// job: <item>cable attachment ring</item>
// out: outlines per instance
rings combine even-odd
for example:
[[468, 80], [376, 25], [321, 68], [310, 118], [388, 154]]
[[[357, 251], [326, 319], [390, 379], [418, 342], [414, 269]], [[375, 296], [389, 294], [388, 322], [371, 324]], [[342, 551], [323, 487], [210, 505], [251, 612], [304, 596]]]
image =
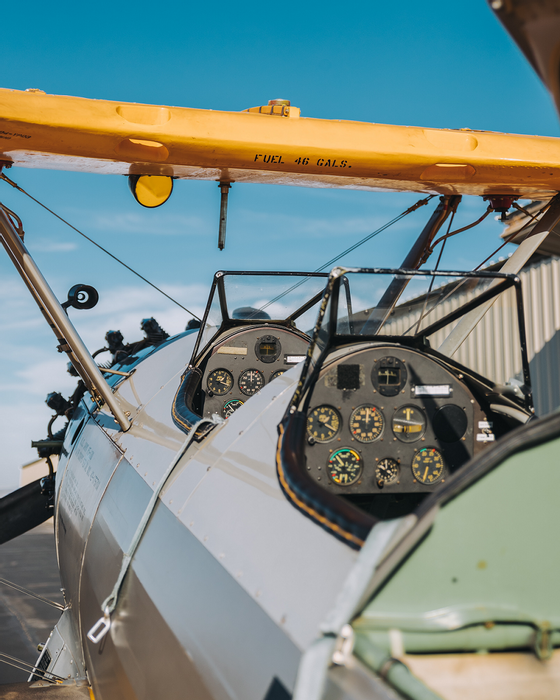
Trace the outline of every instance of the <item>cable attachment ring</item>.
[[111, 620], [109, 606], [104, 609], [104, 614], [94, 625], [87, 634], [88, 639], [95, 644], [98, 644], [105, 636], [111, 627]]

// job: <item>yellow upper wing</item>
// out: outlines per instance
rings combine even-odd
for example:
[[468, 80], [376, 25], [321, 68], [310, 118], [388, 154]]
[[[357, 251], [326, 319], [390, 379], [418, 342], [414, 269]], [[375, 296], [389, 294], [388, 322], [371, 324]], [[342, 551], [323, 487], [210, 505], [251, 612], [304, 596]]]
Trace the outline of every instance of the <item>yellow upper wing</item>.
[[466, 130], [446, 130], [306, 118], [302, 118], [297, 107], [265, 107], [260, 111], [226, 112], [175, 107], [167, 107], [48, 95], [41, 92], [0, 89], [0, 159], [19, 166], [123, 174], [163, 174], [181, 178], [206, 179], [227, 182], [251, 182], [318, 187], [397, 190], [449, 194], [508, 194], [544, 199], [560, 191], [560, 139]]

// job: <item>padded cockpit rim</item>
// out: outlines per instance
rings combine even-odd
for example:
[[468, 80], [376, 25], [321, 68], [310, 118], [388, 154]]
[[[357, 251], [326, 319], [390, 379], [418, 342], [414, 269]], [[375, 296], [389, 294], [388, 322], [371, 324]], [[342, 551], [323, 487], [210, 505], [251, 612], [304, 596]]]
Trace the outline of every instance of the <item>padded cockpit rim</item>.
[[172, 419], [174, 423], [179, 429], [188, 434], [194, 424], [198, 422], [201, 417], [193, 412], [191, 408], [193, 399], [202, 379], [202, 371], [198, 368], [190, 368], [184, 375], [175, 395], [172, 405]]

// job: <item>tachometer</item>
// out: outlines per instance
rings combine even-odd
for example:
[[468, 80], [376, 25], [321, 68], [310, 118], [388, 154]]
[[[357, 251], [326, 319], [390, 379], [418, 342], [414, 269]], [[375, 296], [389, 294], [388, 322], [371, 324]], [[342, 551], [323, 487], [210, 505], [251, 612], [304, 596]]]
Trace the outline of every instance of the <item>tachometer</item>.
[[265, 380], [263, 373], [256, 369], [246, 369], [240, 376], [238, 382], [239, 388], [246, 396], [252, 396], [264, 386]]
[[409, 405], [398, 408], [395, 412], [392, 421], [392, 429], [396, 437], [403, 442], [410, 443], [418, 440], [423, 436], [426, 429], [426, 417], [422, 410], [414, 406]]
[[340, 415], [337, 410], [330, 406], [326, 405], [322, 405], [317, 407], [310, 412], [307, 419], [307, 427], [308, 435], [316, 441], [321, 443], [330, 441], [338, 434], [341, 424], [341, 420]]
[[418, 451], [414, 457], [412, 463], [412, 472], [417, 481], [423, 484], [432, 484], [438, 481], [441, 477], [443, 473], [444, 467], [443, 457], [435, 448], [427, 447]]
[[384, 418], [382, 412], [376, 406], [370, 405], [364, 405], [355, 409], [351, 415], [349, 424], [351, 432], [354, 438], [360, 442], [365, 443], [370, 443], [378, 439], [382, 434], [384, 427]]
[[329, 458], [327, 468], [330, 479], [336, 484], [340, 486], [349, 486], [357, 482], [361, 475], [363, 467], [362, 459], [358, 452], [352, 449], [346, 448], [341, 448], [333, 453]]
[[233, 387], [234, 380], [232, 375], [227, 369], [217, 369], [210, 373], [207, 379], [207, 385], [208, 391], [218, 396], [222, 396], [228, 393]]

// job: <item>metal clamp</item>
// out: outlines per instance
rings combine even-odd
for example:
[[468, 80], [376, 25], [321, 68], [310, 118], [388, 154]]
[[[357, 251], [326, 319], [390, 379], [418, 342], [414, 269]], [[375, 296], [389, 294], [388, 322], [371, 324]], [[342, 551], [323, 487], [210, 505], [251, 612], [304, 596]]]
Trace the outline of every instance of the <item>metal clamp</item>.
[[535, 636], [534, 649], [535, 654], [540, 661], [548, 661], [552, 656], [554, 650], [552, 640], [552, 631], [550, 623], [544, 622], [537, 628]]
[[345, 624], [342, 628], [337, 638], [335, 650], [332, 656], [332, 663], [336, 665], [351, 667], [352, 665], [352, 654], [355, 640], [353, 628], [349, 624]]
[[89, 631], [87, 634], [88, 639], [95, 644], [99, 643], [107, 633], [111, 626], [111, 621], [110, 614], [107, 607], [102, 618], [100, 618]]

